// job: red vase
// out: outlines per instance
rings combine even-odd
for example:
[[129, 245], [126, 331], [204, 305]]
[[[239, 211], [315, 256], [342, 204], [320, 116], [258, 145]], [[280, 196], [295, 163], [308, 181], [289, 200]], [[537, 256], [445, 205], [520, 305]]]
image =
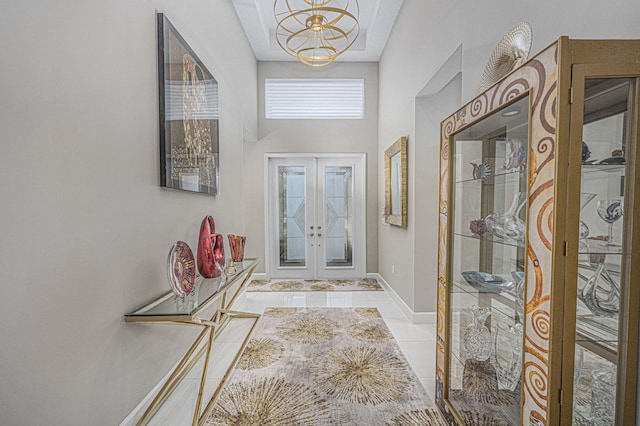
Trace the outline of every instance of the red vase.
[[225, 265], [224, 242], [223, 235], [219, 234], [213, 234], [212, 237], [213, 251], [213, 255], [214, 263], [216, 267], [216, 276], [220, 276], [220, 272], [224, 271]]
[[[215, 236], [220, 234], [215, 234], [215, 223], [212, 216], [206, 216], [201, 223], [198, 246], [197, 257], [197, 261], [198, 269], [201, 275], [206, 278], [212, 278], [220, 276], [220, 271], [216, 265], [214, 255], [214, 247], [217, 245]], [[222, 251], [222, 257], [224, 257], [224, 253]]]
[[241, 236], [230, 234], [228, 236], [232, 259], [235, 262], [241, 262], [244, 257], [244, 248], [246, 240], [246, 236]]

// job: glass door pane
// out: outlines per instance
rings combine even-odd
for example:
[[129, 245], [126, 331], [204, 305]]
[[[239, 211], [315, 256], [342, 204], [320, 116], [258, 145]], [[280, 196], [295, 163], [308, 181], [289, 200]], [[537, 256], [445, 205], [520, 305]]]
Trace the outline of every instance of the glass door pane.
[[627, 116], [632, 80], [627, 78], [605, 79], [585, 79], [585, 91], [581, 177], [581, 194], [578, 267], [578, 287], [576, 311], [576, 335], [573, 404], [573, 424], [615, 425], [619, 354], [621, 295], [628, 281], [624, 275], [624, 260], [625, 216], [632, 206], [625, 205], [626, 154], [628, 145]]
[[520, 424], [524, 322], [527, 191], [527, 173], [529, 98], [525, 97], [454, 135], [452, 169], [452, 225], [449, 288], [450, 293], [448, 363], [446, 396], [461, 424]]
[[268, 236], [270, 249], [268, 262], [270, 278], [337, 279], [363, 277], [366, 272], [365, 213], [366, 202], [364, 180], [365, 161], [361, 156], [340, 157], [330, 156], [324, 158], [302, 157], [298, 158], [269, 158], [268, 171], [267, 220], [269, 224]]
[[306, 218], [306, 172], [304, 166], [278, 166], [279, 188], [279, 266], [284, 267], [306, 267], [306, 247], [305, 240]]
[[[324, 166], [324, 186], [323, 201], [325, 234], [325, 267], [331, 268], [336, 267], [353, 267], [353, 166]], [[318, 231], [322, 234], [321, 227]]]

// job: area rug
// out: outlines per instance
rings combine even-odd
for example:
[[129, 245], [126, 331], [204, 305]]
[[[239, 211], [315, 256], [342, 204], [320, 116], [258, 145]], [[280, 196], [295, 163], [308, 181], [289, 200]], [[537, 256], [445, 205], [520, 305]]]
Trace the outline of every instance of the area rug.
[[225, 385], [204, 424], [209, 426], [218, 425], [368, 425], [444, 425], [434, 404], [409, 366], [400, 349], [376, 308], [267, 308], [229, 380]]
[[311, 291], [383, 291], [382, 286], [373, 278], [365, 278], [361, 279], [309, 280], [297, 279], [252, 280], [248, 285], [246, 291], [251, 292], [290, 292], [294, 291], [298, 292]]

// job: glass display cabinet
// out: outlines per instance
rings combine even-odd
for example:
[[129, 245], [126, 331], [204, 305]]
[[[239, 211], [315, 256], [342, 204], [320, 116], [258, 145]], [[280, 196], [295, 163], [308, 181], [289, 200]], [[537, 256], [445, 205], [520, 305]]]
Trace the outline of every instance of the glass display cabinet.
[[436, 402], [450, 425], [598, 425], [635, 424], [638, 353], [638, 305], [640, 301], [640, 155], [637, 150], [640, 67], [638, 60], [640, 40], [572, 40], [564, 36], [441, 122], [441, 153]]

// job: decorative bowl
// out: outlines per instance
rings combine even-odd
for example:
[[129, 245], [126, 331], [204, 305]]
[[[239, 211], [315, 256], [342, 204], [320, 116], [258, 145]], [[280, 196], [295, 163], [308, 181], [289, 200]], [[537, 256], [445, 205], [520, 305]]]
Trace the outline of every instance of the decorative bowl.
[[463, 271], [462, 275], [466, 282], [476, 289], [482, 292], [493, 293], [498, 293], [504, 290], [508, 291], [513, 289], [516, 285], [512, 282], [495, 275], [478, 271]]

